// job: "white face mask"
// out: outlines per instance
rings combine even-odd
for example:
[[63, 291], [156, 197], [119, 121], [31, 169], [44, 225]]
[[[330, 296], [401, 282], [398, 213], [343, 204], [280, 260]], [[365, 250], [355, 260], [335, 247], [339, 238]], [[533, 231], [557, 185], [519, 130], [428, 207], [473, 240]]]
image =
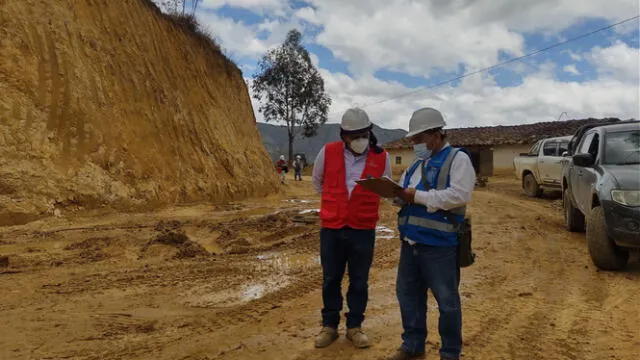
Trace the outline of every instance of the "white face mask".
[[350, 142], [350, 147], [355, 153], [360, 154], [361, 154], [368, 148], [369, 144], [369, 139], [367, 138], [360, 138]]
[[421, 144], [417, 144], [413, 145], [413, 149], [416, 157], [419, 158], [426, 159], [430, 157], [431, 155], [431, 151], [429, 150], [428, 149], [424, 143], [419, 143]]

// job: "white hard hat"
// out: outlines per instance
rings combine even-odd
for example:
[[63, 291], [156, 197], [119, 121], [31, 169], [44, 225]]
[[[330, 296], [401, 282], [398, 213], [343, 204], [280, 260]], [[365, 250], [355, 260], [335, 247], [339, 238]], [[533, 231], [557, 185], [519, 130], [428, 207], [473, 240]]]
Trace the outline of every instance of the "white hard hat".
[[372, 125], [366, 112], [359, 108], [350, 108], [343, 114], [341, 122], [341, 129], [345, 131], [355, 131], [364, 130], [368, 128]]
[[285, 160], [285, 156], [283, 155], [281, 155], [280, 158], [281, 160]]
[[442, 114], [437, 110], [429, 107], [425, 107], [417, 110], [412, 114], [409, 125], [409, 131], [405, 137], [405, 138], [409, 138], [422, 132], [432, 129], [440, 128], [446, 126], [446, 123]]

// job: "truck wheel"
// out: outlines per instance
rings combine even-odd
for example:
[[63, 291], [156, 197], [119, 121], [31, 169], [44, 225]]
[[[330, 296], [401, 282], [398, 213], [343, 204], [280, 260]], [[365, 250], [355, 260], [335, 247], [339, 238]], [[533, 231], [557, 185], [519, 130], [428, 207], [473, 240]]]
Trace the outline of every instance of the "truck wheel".
[[565, 226], [568, 231], [573, 232], [581, 232], [585, 230], [585, 218], [583, 214], [577, 209], [573, 205], [569, 193], [569, 189], [565, 189], [563, 192], [563, 204], [564, 210]]
[[524, 176], [523, 183], [523, 189], [526, 195], [530, 197], [540, 197], [542, 194], [542, 190], [537, 183], [535, 178], [532, 174], [528, 174]]
[[592, 209], [587, 219], [586, 230], [586, 237], [590, 256], [594, 264], [599, 268], [603, 270], [624, 270], [626, 267], [629, 253], [618, 248], [608, 236], [606, 228], [606, 223], [603, 208], [599, 206]]

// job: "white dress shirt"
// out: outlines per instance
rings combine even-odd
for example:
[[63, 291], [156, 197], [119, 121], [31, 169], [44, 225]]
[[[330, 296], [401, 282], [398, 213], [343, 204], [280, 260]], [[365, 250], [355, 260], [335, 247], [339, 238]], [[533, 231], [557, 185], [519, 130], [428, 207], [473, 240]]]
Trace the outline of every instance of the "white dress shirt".
[[[345, 172], [346, 181], [348, 192], [350, 197], [353, 190], [357, 184], [355, 180], [359, 180], [364, 170], [369, 149], [367, 149], [362, 155], [355, 155], [345, 146], [344, 150]], [[324, 174], [325, 148], [324, 145], [316, 157], [312, 173], [312, 181], [314, 189], [318, 194], [322, 194]], [[391, 177], [391, 166], [389, 153], [386, 153], [386, 163], [383, 176]]]

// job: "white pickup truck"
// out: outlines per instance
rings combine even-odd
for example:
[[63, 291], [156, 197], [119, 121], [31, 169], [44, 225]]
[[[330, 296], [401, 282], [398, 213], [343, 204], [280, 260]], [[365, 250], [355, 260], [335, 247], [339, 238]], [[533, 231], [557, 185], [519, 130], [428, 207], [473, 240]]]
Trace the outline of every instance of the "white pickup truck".
[[563, 154], [567, 151], [569, 142], [573, 136], [565, 136], [542, 139], [535, 143], [530, 149], [528, 153], [523, 153], [513, 159], [515, 175], [517, 179], [521, 180], [524, 193], [531, 197], [537, 197], [541, 196], [544, 188], [557, 190], [561, 190], [562, 184], [562, 164]]

